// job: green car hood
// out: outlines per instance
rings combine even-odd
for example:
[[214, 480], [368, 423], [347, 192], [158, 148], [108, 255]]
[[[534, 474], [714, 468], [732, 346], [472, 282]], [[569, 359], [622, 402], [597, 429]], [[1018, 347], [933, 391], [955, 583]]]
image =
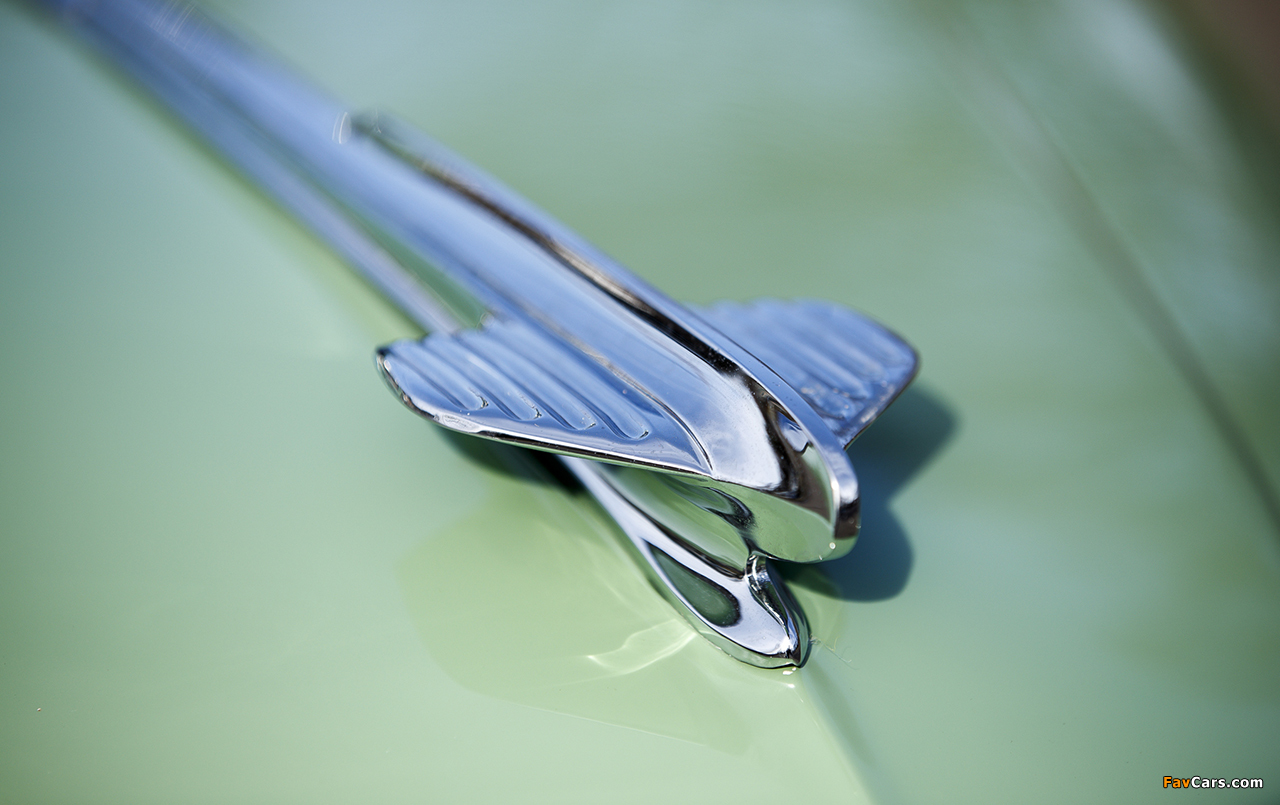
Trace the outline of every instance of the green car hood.
[[1228, 802], [1273, 801], [1280, 782], [1280, 216], [1276, 163], [1255, 121], [1163, 9], [1130, 3], [649, 3], [281, 3], [212, 5], [346, 99], [394, 110], [507, 182], [676, 298], [691, 303], [770, 296], [822, 297], [866, 311], [910, 339], [924, 360], [919, 380], [851, 450], [865, 499], [863, 537], [848, 558], [788, 571], [818, 641], [804, 669], [768, 672], [735, 662], [698, 637], [642, 579], [603, 514], [518, 452], [475, 448], [408, 415], [376, 378], [372, 348], [415, 330], [314, 241], [109, 69], [28, 8], [0, 3], [0, 414], [0, 800], [16, 802], [841, 802], [912, 803], [1147, 802], [1169, 797], [1163, 777], [1266, 778], [1266, 790], [1213, 792]]

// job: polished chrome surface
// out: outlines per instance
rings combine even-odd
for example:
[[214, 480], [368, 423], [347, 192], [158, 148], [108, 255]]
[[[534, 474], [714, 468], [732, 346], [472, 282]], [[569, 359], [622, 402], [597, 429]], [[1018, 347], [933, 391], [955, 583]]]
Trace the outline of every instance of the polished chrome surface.
[[701, 313], [707, 321], [762, 360], [811, 405], [839, 440], [848, 444], [888, 406], [911, 380], [918, 366], [915, 354], [907, 344], [875, 323], [839, 305], [813, 300], [785, 303], [772, 300], [760, 300], [748, 305], [722, 301]]
[[766, 667], [802, 663], [809, 647], [805, 617], [770, 570], [769, 559], [810, 562], [839, 557], [852, 547], [859, 525], [859, 486], [844, 448], [909, 384], [917, 365], [912, 348], [880, 326], [844, 309], [818, 302], [724, 304], [699, 313], [675, 303], [494, 180], [411, 128], [383, 115], [355, 115], [213, 24], [190, 6], [123, 0], [109, 3], [54, 3], [64, 18], [139, 79], [239, 167], [325, 239], [430, 335], [392, 344], [377, 353], [384, 376], [408, 407], [452, 430], [566, 455], [566, 464], [624, 531], [656, 586], [714, 643], [741, 660]]
[[598, 464], [567, 456], [564, 462], [626, 534], [642, 567], [646, 570], [656, 589], [687, 617], [691, 624], [715, 645], [737, 659], [762, 667], [801, 666], [809, 655], [809, 630], [806, 618], [762, 553], [752, 551], [740, 565], [714, 561], [643, 509]]

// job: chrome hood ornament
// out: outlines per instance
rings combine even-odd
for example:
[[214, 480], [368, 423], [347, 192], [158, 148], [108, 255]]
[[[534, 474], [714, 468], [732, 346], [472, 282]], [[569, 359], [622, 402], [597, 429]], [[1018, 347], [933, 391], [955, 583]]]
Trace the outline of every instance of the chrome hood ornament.
[[377, 365], [407, 407], [451, 430], [557, 454], [618, 524], [659, 591], [716, 645], [740, 660], [765, 667], [803, 664], [810, 644], [805, 618], [770, 565], [773, 560], [816, 562], [844, 555], [852, 546], [860, 524], [858, 484], [844, 449], [910, 382], [918, 366], [914, 350], [883, 327], [837, 305], [817, 301], [726, 303], [703, 309], [685, 308], [642, 281], [516, 194], [426, 137], [385, 115], [356, 115], [187, 6], [140, 0], [48, 3], [72, 26], [154, 92], [238, 167], [321, 236], [430, 335], [379, 349]]

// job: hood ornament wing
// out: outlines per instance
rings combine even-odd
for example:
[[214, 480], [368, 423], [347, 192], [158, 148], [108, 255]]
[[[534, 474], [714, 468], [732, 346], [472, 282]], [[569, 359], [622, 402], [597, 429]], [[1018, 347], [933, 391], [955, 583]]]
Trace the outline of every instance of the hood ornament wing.
[[619, 526], [656, 587], [703, 634], [735, 658], [764, 667], [804, 664], [810, 641], [804, 615], [772, 568], [772, 561], [814, 562], [841, 556], [852, 547], [859, 524], [858, 482], [844, 449], [909, 383], [918, 367], [915, 352], [897, 336], [861, 315], [821, 301], [725, 303], [701, 310], [684, 307], [653, 288], [507, 188], [415, 130], [384, 115], [355, 115], [189, 6], [144, 0], [48, 3], [67, 22], [149, 88], [224, 155], [329, 243], [393, 302], [430, 332], [424, 339], [396, 342], [378, 351], [378, 365], [389, 384], [409, 408], [451, 430], [557, 454]]

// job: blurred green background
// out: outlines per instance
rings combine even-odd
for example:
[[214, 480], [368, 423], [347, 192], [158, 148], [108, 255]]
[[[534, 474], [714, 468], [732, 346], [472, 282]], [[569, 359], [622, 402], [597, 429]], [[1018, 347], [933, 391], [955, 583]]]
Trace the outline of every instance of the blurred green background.
[[[861, 542], [844, 561], [789, 572], [820, 642], [809, 665], [793, 675], [742, 667], [703, 642], [649, 589], [594, 506], [506, 452], [481, 461], [403, 409], [376, 378], [372, 348], [415, 330], [140, 93], [27, 6], [0, 3], [0, 647], [0, 799], [17, 802], [673, 801], [738, 802], [1142, 802], [1164, 797], [1163, 775], [1280, 778], [1280, 370], [1280, 184], [1265, 79], [1195, 7], [1073, 0], [1031, 5], [1008, 2], [303, 3], [278, 1], [209, 5], [357, 108], [391, 109], [506, 181], [680, 301], [822, 296], [863, 310], [905, 336], [924, 358], [918, 383], [851, 450], [867, 503]], [[1230, 802], [1269, 801], [1266, 792], [1228, 792]]]

